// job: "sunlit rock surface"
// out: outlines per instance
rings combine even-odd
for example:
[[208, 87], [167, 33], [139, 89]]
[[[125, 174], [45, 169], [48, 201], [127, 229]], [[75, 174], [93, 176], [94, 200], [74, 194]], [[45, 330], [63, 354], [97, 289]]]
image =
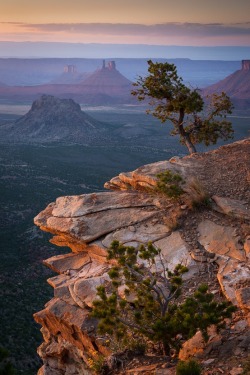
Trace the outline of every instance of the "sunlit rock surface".
[[[216, 286], [214, 293], [219, 293], [219, 288], [226, 298], [239, 307], [246, 318], [244, 332], [249, 333], [247, 319], [250, 315], [249, 293], [250, 289], [249, 240], [250, 233], [249, 210], [250, 197], [248, 176], [250, 172], [250, 140], [244, 140], [204, 154], [195, 154], [181, 159], [177, 157], [172, 159], [140, 167], [136, 171], [122, 173], [104, 185], [115, 190], [110, 192], [61, 197], [36, 216], [35, 224], [54, 235], [51, 242], [60, 246], [68, 246], [73, 251], [65, 255], [58, 255], [44, 261], [44, 264], [59, 274], [47, 280], [54, 289], [54, 298], [46, 304], [44, 310], [35, 314], [35, 320], [42, 325], [44, 340], [38, 351], [45, 364], [38, 374], [89, 374], [88, 360], [95, 357], [97, 352], [109, 355], [108, 349], [97, 340], [95, 332], [97, 322], [89, 315], [93, 301], [96, 297], [96, 287], [102, 284], [108, 286], [110, 281], [107, 273], [111, 265], [106, 258], [107, 250], [114, 239], [126, 245], [137, 247], [150, 241], [161, 250], [162, 259], [155, 262], [159, 270], [163, 263], [165, 268], [173, 269], [179, 263], [188, 266], [189, 270], [185, 277], [191, 289], [198, 286], [197, 280], [211, 283]], [[198, 178], [213, 201], [209, 207], [191, 209], [192, 196], [186, 192], [180, 201], [174, 202], [155, 192], [156, 174], [169, 168], [183, 177], [185, 190], [191, 177]], [[181, 353], [182, 358], [187, 358], [191, 349], [192, 354], [205, 353], [206, 344], [202, 343], [200, 348], [187, 343]], [[212, 276], [217, 269], [217, 278]], [[238, 181], [239, 174], [241, 176], [240, 187]], [[177, 220], [173, 226], [173, 218]], [[188, 289], [184, 292], [188, 295]], [[223, 172], [223, 182], [221, 178]]]

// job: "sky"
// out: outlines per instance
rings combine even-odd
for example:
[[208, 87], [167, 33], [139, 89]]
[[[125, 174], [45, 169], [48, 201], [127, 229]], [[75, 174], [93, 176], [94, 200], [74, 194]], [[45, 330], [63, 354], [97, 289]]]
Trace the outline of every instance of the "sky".
[[250, 46], [250, 0], [104, 0], [0, 0], [0, 41], [45, 41], [79, 43], [103, 43], [136, 44], [167, 45], [212, 46], [224, 45], [225, 46]]
[[[209, 47], [220, 46], [229, 47], [233, 46], [250, 48], [250, 0], [7, 0], [0, 0], [0, 57], [37, 56], [43, 52], [37, 42], [51, 42], [72, 44], [76, 45], [80, 43], [87, 44], [95, 43], [112, 45], [177, 46]], [[18, 49], [15, 44], [3, 44], [3, 42], [30, 42], [30, 46], [26, 44], [23, 52], [17, 52], [22, 46]], [[49, 57], [59, 56], [63, 47], [53, 46], [54, 51], [50, 51]], [[232, 50], [232, 58], [236, 56], [237, 52]], [[250, 58], [244, 54], [243, 58]]]

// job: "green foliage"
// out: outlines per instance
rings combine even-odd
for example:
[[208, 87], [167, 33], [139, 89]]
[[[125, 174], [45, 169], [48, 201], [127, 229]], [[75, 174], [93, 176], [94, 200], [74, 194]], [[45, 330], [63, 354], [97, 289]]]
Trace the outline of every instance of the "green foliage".
[[103, 286], [97, 287], [98, 297], [93, 303], [93, 309], [92, 316], [99, 318], [98, 331], [102, 334], [107, 334], [125, 343], [131, 337], [140, 342], [145, 338], [154, 342], [161, 342], [164, 353], [169, 353], [170, 348], [180, 349], [181, 343], [194, 335], [200, 329], [205, 339], [207, 339], [207, 328], [214, 323], [219, 329], [222, 325], [224, 317], [230, 317], [234, 307], [227, 302], [218, 303], [213, 300], [213, 294], [209, 293], [206, 285], [201, 285], [193, 295], [185, 299], [183, 303], [177, 302], [181, 292], [182, 280], [182, 275], [189, 270], [182, 265], [178, 265], [172, 273], [165, 267], [160, 250], [156, 248], [150, 243], [146, 246], [142, 246], [138, 249], [121, 245], [118, 241], [114, 241], [108, 251], [108, 259], [116, 260], [117, 265], [110, 270], [109, 275], [113, 284], [112, 290]]
[[92, 358], [88, 358], [87, 362], [89, 367], [96, 373], [98, 374], [102, 373], [103, 368], [104, 370], [105, 362], [105, 357], [102, 355], [98, 355], [98, 352], [95, 351], [95, 352], [91, 354], [95, 356]]
[[232, 138], [233, 130], [230, 122], [226, 120], [226, 115], [232, 113], [232, 104], [228, 96], [224, 93], [212, 95], [208, 100], [210, 102], [205, 111], [203, 111], [204, 107], [204, 102], [197, 89], [192, 89], [183, 84], [182, 78], [178, 76], [176, 66], [168, 63], [153, 63], [150, 59], [148, 62], [148, 76], [144, 77], [140, 76], [134, 85], [136, 89], [132, 91], [132, 95], [137, 96], [139, 102], [149, 98], [149, 105], [153, 108], [146, 111], [159, 119], [163, 123], [168, 120], [172, 123], [174, 128], [171, 133], [171, 135], [179, 134], [181, 143], [186, 145], [190, 153], [196, 152], [194, 144], [203, 143], [207, 146], [211, 144], [215, 144], [219, 138], [226, 140]]
[[182, 361], [178, 362], [176, 369], [176, 375], [200, 375], [201, 373], [201, 366], [194, 360], [190, 360], [188, 361]]
[[12, 365], [8, 360], [9, 353], [8, 352], [5, 348], [0, 347], [0, 375], [14, 375], [15, 373], [15, 371]]
[[183, 180], [181, 176], [177, 173], [175, 173], [169, 170], [167, 170], [163, 172], [156, 175], [158, 179], [157, 184], [156, 191], [161, 192], [170, 198], [171, 198], [175, 199], [180, 197], [184, 192], [181, 186], [183, 182]]

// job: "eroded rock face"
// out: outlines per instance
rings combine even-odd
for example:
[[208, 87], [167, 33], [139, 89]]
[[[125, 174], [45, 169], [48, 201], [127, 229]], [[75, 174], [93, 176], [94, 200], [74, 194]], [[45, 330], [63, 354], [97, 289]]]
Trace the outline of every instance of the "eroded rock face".
[[106, 182], [104, 186], [108, 189], [117, 190], [126, 190], [130, 188], [138, 189], [143, 188], [154, 188], [156, 184], [157, 179], [156, 175], [167, 170], [177, 173], [181, 174], [185, 180], [189, 174], [190, 175], [195, 174], [197, 164], [195, 160], [186, 159], [184, 160], [178, 157], [174, 157], [169, 161], [162, 161], [140, 167], [133, 172], [121, 173], [117, 176], [113, 178], [108, 182]]
[[173, 271], [177, 264], [181, 264], [189, 268], [189, 272], [183, 276], [187, 278], [194, 276], [195, 272], [197, 272], [197, 262], [194, 261], [191, 256], [186, 242], [182, 239], [179, 231], [175, 231], [169, 236], [161, 239], [155, 242], [154, 245], [161, 249], [162, 258], [170, 271]]
[[250, 269], [249, 264], [243, 263], [229, 257], [222, 257], [217, 261], [219, 264], [218, 277], [222, 290], [228, 299], [234, 303], [232, 304], [238, 305], [240, 308], [249, 310], [249, 302], [246, 297], [249, 293], [250, 281]]
[[34, 219], [36, 225], [40, 226], [44, 230], [48, 231], [54, 234], [60, 234], [68, 236], [83, 243], [88, 243], [106, 234], [127, 226], [134, 225], [154, 216], [159, 215], [159, 211], [156, 206], [160, 200], [141, 193], [137, 193], [133, 192], [129, 193], [125, 193], [101, 193], [79, 196], [81, 197], [62, 197], [58, 199], [55, 204], [51, 204]]
[[246, 256], [242, 244], [239, 243], [239, 238], [234, 235], [234, 228], [227, 226], [218, 225], [213, 222], [209, 220], [204, 220], [199, 224], [198, 228], [199, 234], [200, 232], [199, 242], [204, 246], [207, 251], [214, 253], [218, 255], [224, 255], [236, 259], [240, 261], [246, 261]]
[[[151, 193], [156, 183], [156, 174], [168, 169], [180, 174], [186, 182], [190, 178], [200, 176], [205, 186], [208, 179], [203, 173], [211, 167], [211, 159], [216, 166], [216, 160], [221, 164], [227, 152], [237, 160], [239, 155], [237, 146], [233, 145], [206, 154], [189, 156], [182, 159], [177, 157], [170, 160], [144, 166], [132, 172], [122, 173], [108, 182], [105, 186], [118, 191], [61, 197], [36, 216], [35, 222], [40, 228], [53, 234], [52, 243], [71, 248], [72, 253], [54, 256], [44, 261], [44, 264], [59, 274], [47, 280], [54, 289], [54, 298], [48, 302], [43, 310], [35, 314], [35, 319], [42, 327], [44, 342], [39, 349], [39, 353], [45, 364], [39, 371], [39, 375], [90, 374], [88, 358], [95, 358], [98, 352], [107, 355], [109, 350], [100, 344], [96, 338], [95, 331], [97, 322], [89, 315], [93, 301], [96, 297], [96, 286], [103, 284], [107, 286], [110, 282], [108, 272], [111, 265], [106, 260], [107, 249], [114, 239], [126, 245], [137, 247], [150, 241], [161, 250], [162, 260], [158, 259], [156, 263], [157, 271], [161, 270], [163, 261], [164, 267], [173, 270], [178, 263], [188, 266], [189, 270], [185, 277], [190, 285], [197, 286], [196, 279], [201, 275], [201, 264], [207, 264], [207, 271], [212, 264], [218, 267], [218, 281], [225, 296], [242, 310], [244, 314], [249, 314], [250, 286], [249, 244], [250, 232], [243, 231], [242, 221], [248, 222], [248, 214], [249, 204], [240, 199], [224, 197], [220, 183], [215, 179], [216, 189], [220, 194], [213, 198], [217, 205], [207, 209], [209, 218], [204, 217], [202, 210], [197, 212], [195, 221], [191, 218], [192, 212], [188, 210], [190, 197], [186, 195], [183, 202], [173, 204], [164, 197]], [[191, 221], [187, 227], [192, 229], [192, 235], [183, 232], [185, 225], [177, 230], [171, 229], [169, 218], [179, 203], [182, 207], [183, 220]], [[202, 342], [198, 348], [192, 342], [185, 344], [180, 358], [188, 358], [190, 350], [197, 354], [205, 351], [206, 343]], [[250, 142], [239, 142], [240, 150], [250, 148]], [[213, 180], [209, 180], [208, 189], [212, 189]], [[204, 274], [204, 281], [211, 276]], [[186, 243], [185, 238], [190, 238]]]

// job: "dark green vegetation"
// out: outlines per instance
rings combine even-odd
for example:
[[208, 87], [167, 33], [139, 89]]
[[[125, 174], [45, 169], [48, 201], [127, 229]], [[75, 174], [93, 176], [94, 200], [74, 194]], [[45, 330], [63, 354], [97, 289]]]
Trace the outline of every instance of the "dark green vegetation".
[[179, 174], [171, 172], [170, 170], [166, 170], [166, 171], [159, 174], [157, 174], [158, 181], [157, 182], [156, 190], [161, 193], [165, 194], [167, 197], [175, 199], [181, 196], [184, 192], [181, 186], [182, 182], [183, 184], [183, 180], [182, 178]]
[[232, 104], [228, 96], [224, 93], [212, 95], [209, 99], [209, 103], [204, 111], [204, 101], [199, 93], [199, 90], [190, 88], [184, 84], [182, 78], [178, 76], [176, 65], [167, 63], [155, 63], [150, 60], [148, 62], [148, 74], [145, 78], [140, 76], [134, 85], [136, 89], [131, 93], [140, 101], [149, 100], [149, 105], [153, 108], [146, 111], [164, 123], [169, 120], [173, 124], [173, 129], [170, 134], [180, 136], [180, 142], [188, 148], [189, 153], [196, 152], [195, 144], [202, 143], [207, 146], [212, 144], [216, 144], [219, 138], [226, 140], [232, 138], [233, 130], [230, 121], [226, 120], [226, 115], [232, 114]]
[[185, 362], [184, 361], [180, 361], [177, 365], [176, 370], [176, 375], [200, 375], [201, 373], [201, 367], [196, 361], [192, 360]]
[[15, 373], [14, 369], [12, 365], [8, 359], [9, 355], [8, 351], [4, 348], [0, 347], [0, 375], [14, 375]]
[[[115, 144], [106, 144], [100, 147], [53, 145], [34, 146], [30, 145], [0, 145], [0, 208], [1, 212], [0, 223], [1, 239], [0, 284], [0, 308], [1, 312], [0, 329], [0, 344], [8, 349], [10, 353], [10, 358], [17, 370], [17, 374], [34, 375], [39, 367], [39, 360], [36, 354], [36, 349], [43, 340], [39, 331], [40, 327], [34, 323], [32, 314], [42, 309], [44, 305], [53, 295], [53, 290], [46, 282], [47, 278], [53, 276], [52, 272], [42, 265], [41, 261], [53, 255], [70, 251], [49, 244], [49, 235], [43, 233], [33, 225], [33, 217], [59, 196], [80, 194], [102, 190], [104, 182], [122, 171], [130, 171], [144, 164], [167, 159], [175, 155], [183, 155], [183, 151], [174, 137], [166, 139], [166, 129], [162, 126], [156, 126], [158, 121], [146, 116], [140, 109], [127, 107], [119, 108], [109, 108], [93, 109], [88, 113], [97, 119], [111, 124], [112, 132], [120, 137], [123, 136], [123, 141]], [[248, 135], [249, 119], [245, 118], [234, 119], [236, 140]], [[0, 114], [0, 124], [18, 117], [15, 115]]]
[[[169, 355], [171, 349], [179, 351], [183, 342], [192, 337], [200, 329], [204, 338], [208, 340], [207, 328], [213, 323], [219, 330], [223, 325], [223, 320], [230, 317], [235, 308], [227, 301], [219, 303], [214, 300], [214, 295], [208, 292], [208, 287], [204, 285], [199, 286], [196, 292], [183, 300], [180, 300], [182, 281], [182, 274], [188, 271], [186, 267], [179, 264], [172, 272], [166, 268], [160, 249], [156, 249], [150, 242], [147, 247], [141, 245], [138, 250], [131, 246], [124, 246], [117, 241], [113, 241], [108, 251], [108, 260], [113, 259], [117, 261], [117, 265], [113, 266], [109, 272], [109, 276], [112, 281], [113, 288], [102, 285], [97, 288], [97, 294], [99, 298], [94, 301], [93, 316], [99, 318], [98, 331], [102, 334], [106, 334], [118, 341], [124, 341], [126, 346], [132, 336], [134, 342], [139, 344], [148, 339], [156, 343], [161, 343], [163, 353]], [[119, 289], [125, 282], [125, 287], [122, 295]]]

